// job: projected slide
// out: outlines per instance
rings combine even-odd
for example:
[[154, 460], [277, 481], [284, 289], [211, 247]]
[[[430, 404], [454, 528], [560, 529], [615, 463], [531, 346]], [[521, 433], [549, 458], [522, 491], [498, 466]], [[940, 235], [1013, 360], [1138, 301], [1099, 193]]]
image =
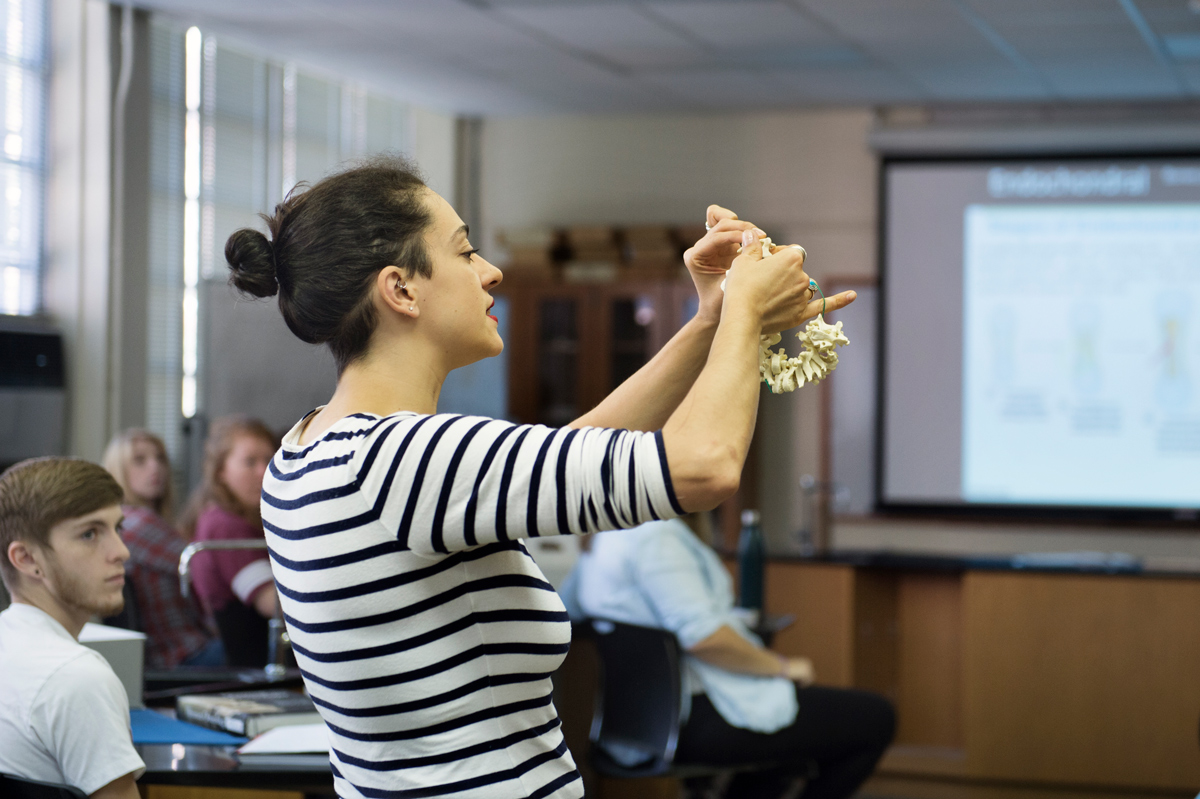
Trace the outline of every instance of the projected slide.
[[1195, 507], [1200, 490], [1200, 204], [969, 205], [964, 212], [963, 409], [962, 498], [971, 502]]

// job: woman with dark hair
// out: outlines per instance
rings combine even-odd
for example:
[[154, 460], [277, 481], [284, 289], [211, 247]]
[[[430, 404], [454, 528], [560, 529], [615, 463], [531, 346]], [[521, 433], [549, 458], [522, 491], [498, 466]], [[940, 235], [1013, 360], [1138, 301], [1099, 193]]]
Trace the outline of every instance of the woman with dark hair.
[[[719, 206], [708, 208], [709, 233], [684, 255], [700, 294], [699, 312], [649, 363], [585, 416], [563, 429], [436, 413], [441, 384], [449, 371], [501, 352], [490, 292], [503, 276], [469, 244], [467, 227], [445, 200], [427, 188], [408, 162], [385, 158], [344, 171], [290, 196], [267, 221], [271, 238], [250, 229], [235, 232], [225, 247], [235, 287], [257, 296], [275, 295], [288, 327], [305, 342], [329, 344], [340, 372], [334, 397], [287, 432], [263, 484], [262, 515], [286, 623], [306, 684], [330, 731], [335, 788], [342, 797], [578, 797], [583, 791], [552, 706], [550, 677], [567, 652], [571, 628], [562, 603], [524, 550], [522, 537], [597, 532], [713, 507], [736, 490], [754, 425], [758, 396], [759, 333], [787, 329], [817, 314], [799, 249], [781, 248], [763, 258], [760, 231]], [[849, 293], [828, 299], [833, 309], [854, 299]]]
[[[235, 415], [215, 419], [206, 439], [201, 481], [189, 501], [181, 525], [187, 538], [200, 542], [264, 538], [259, 503], [264, 474], [279, 442], [274, 433], [260, 421], [246, 416]], [[201, 551], [193, 557], [191, 573], [196, 592], [217, 623], [229, 666], [263, 667], [268, 657], [268, 619], [275, 615], [278, 603], [266, 550], [259, 549]]]

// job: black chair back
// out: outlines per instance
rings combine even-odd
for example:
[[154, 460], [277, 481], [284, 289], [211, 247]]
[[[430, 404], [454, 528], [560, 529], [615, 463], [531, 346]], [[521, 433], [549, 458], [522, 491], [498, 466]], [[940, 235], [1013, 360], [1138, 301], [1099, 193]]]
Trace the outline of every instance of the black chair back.
[[681, 694], [681, 653], [675, 636], [667, 631], [600, 619], [589, 619], [589, 627], [600, 659], [600, 680], [590, 737], [593, 744], [592, 759], [597, 771], [612, 776], [655, 776], [671, 771], [680, 728]]
[[70, 786], [33, 780], [0, 773], [0, 797], [7, 799], [87, 799], [86, 795], [80, 789]]
[[212, 614], [226, 651], [227, 664], [232, 667], [261, 669], [268, 663], [268, 620], [264, 618], [254, 609], [233, 598], [221, 609]]

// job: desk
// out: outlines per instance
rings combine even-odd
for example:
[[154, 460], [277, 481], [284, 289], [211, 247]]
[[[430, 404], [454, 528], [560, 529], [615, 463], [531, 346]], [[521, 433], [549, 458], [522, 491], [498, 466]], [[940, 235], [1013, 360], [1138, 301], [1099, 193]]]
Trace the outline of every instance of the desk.
[[797, 623], [777, 635], [774, 648], [785, 655], [811, 657], [820, 684], [876, 690], [892, 699], [899, 715], [895, 744], [880, 766], [881, 773], [952, 777], [963, 782], [1009, 781], [1048, 787], [1087, 786], [1118, 790], [1194, 792], [1200, 781], [1200, 759], [1196, 752], [1196, 721], [1200, 705], [1200, 622], [1200, 574], [1121, 563], [1035, 568], [1010, 558], [956, 558], [843, 552], [822, 559], [774, 558], [766, 568], [766, 610], [797, 615]]
[[333, 795], [332, 773], [328, 764], [323, 766], [305, 765], [263, 765], [242, 763], [237, 760], [235, 747], [173, 744], [148, 744], [135, 746], [146, 765], [146, 773], [138, 782], [143, 785], [160, 785], [259, 790], [292, 791], [308, 794]]

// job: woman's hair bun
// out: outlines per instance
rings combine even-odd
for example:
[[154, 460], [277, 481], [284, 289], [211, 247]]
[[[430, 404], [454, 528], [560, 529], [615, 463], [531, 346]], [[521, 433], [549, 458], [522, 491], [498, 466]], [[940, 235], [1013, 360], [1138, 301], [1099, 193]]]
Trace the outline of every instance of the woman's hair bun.
[[278, 290], [274, 256], [272, 245], [261, 232], [246, 227], [233, 233], [226, 242], [225, 256], [231, 270], [230, 281], [240, 292], [262, 298], [275, 295]]

